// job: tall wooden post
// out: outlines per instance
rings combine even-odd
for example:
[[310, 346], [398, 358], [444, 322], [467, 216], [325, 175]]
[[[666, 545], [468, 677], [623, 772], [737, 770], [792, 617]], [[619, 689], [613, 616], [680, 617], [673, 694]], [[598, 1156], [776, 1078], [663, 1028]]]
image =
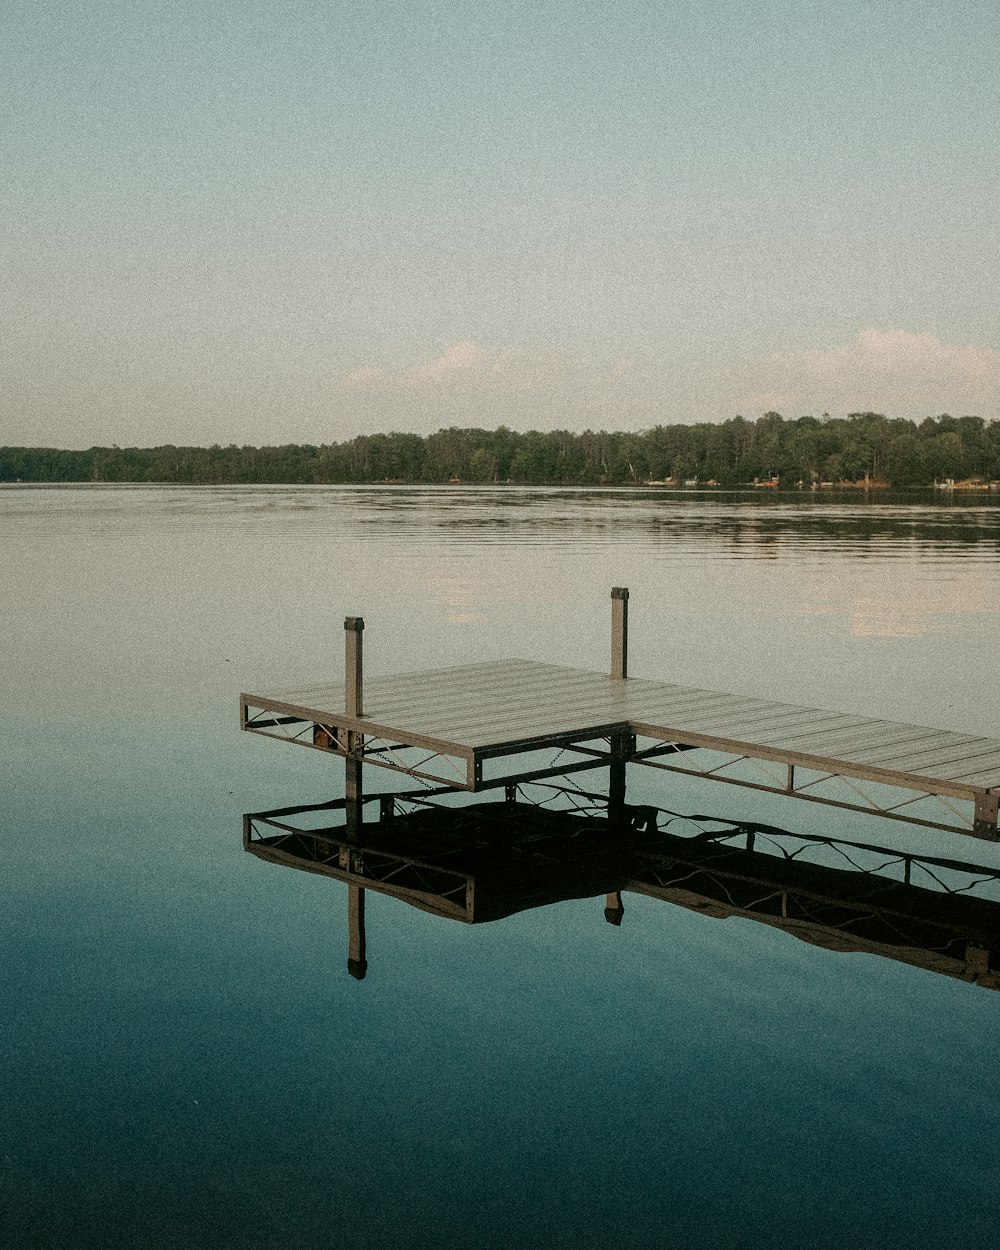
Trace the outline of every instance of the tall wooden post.
[[[609, 791], [609, 819], [613, 822], [620, 822], [624, 816], [626, 789], [626, 764], [631, 751], [632, 737], [626, 728], [612, 731], [611, 738]], [[629, 590], [623, 587], [614, 587], [612, 591], [611, 676], [616, 679], [627, 680], [628, 664], [628, 610]]]
[[[361, 717], [363, 713], [363, 636], [364, 622], [362, 617], [347, 617], [344, 624], [345, 632], [345, 713], [351, 717]], [[349, 840], [357, 841], [361, 831], [363, 805], [362, 765], [360, 757], [364, 735], [349, 729], [346, 734], [345, 787], [347, 834]]]
[[345, 636], [345, 711], [349, 716], [356, 717], [363, 715], [363, 640], [364, 620], [360, 617], [346, 617], [344, 622]]
[[612, 604], [611, 667], [611, 676], [617, 678], [627, 678], [628, 624], [628, 610], [629, 592], [627, 588], [616, 587], [611, 590]]

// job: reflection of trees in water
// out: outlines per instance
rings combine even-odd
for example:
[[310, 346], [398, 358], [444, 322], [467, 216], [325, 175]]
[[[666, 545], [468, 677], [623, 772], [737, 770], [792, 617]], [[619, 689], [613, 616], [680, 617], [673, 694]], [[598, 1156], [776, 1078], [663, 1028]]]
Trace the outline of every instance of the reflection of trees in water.
[[[556, 545], [563, 538], [603, 545], [647, 546], [695, 560], [711, 558], [760, 559], [824, 552], [850, 553], [860, 559], [969, 556], [995, 560], [1000, 545], [1000, 494], [977, 496], [975, 506], [955, 506], [947, 492], [926, 492], [920, 497], [877, 492], [869, 495], [823, 492], [714, 492], [596, 489], [417, 486], [279, 487], [206, 491], [164, 488], [155, 507], [131, 508], [130, 494], [101, 483], [83, 491], [65, 488], [66, 505], [90, 519], [98, 504], [101, 518], [120, 512], [133, 523], [196, 522], [200, 516], [225, 517], [228, 524], [266, 523], [271, 533], [307, 524], [318, 532], [348, 533], [352, 542], [449, 543]], [[5, 509], [17, 508], [21, 491], [4, 491]], [[25, 498], [25, 516], [38, 512]]]
[[505, 539], [554, 536], [562, 532], [621, 541], [706, 541], [729, 548], [734, 556], [770, 558], [788, 551], [838, 548], [866, 556], [912, 555], [916, 550], [941, 554], [983, 545], [992, 555], [1000, 546], [1000, 508], [962, 509], [891, 504], [870, 508], [830, 503], [794, 506], [775, 499], [770, 505], [758, 503], [758, 497], [742, 501], [731, 496], [710, 503], [629, 492], [623, 496], [604, 492], [572, 497], [519, 493], [514, 498], [491, 491], [453, 499], [442, 508], [438, 496], [427, 516], [428, 527], [457, 536], [469, 530], [486, 539], [490, 532], [502, 532]]

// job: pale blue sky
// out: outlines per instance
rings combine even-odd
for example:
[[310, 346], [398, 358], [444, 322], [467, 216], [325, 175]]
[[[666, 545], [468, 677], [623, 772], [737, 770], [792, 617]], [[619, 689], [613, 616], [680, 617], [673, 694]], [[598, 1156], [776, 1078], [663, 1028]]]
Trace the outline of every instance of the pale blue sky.
[[948, 410], [1000, 418], [999, 216], [1000, 8], [994, 0], [809, 3], [500, 3], [418, 2], [7, 3], [0, 67], [4, 159], [0, 443], [319, 442], [379, 428], [429, 430], [444, 424], [645, 428], [660, 421], [868, 409], [917, 417]]

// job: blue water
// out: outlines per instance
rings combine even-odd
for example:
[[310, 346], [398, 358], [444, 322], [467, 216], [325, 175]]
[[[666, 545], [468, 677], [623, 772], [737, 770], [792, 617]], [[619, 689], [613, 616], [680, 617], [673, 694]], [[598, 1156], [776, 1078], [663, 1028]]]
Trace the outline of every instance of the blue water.
[[[631, 587], [631, 672], [997, 736], [995, 689], [1000, 511], [989, 507], [559, 491], [282, 489], [22, 489], [0, 490], [3, 640], [3, 923], [0, 1238], [5, 1245], [202, 1247], [993, 1246], [1000, 994], [872, 955], [836, 955], [749, 920], [715, 920], [631, 894], [621, 929], [603, 922], [603, 899], [571, 901], [470, 928], [368, 892], [368, 977], [360, 983], [346, 973], [346, 891], [338, 882], [262, 863], [241, 848], [241, 813], [333, 798], [343, 785], [337, 761], [237, 732], [237, 693], [340, 674], [343, 615], [363, 613], [368, 670], [384, 672], [516, 655], [603, 669], [607, 665], [608, 588]], [[669, 806], [998, 862], [993, 846], [707, 783], [645, 775], [629, 782], [636, 794]]]

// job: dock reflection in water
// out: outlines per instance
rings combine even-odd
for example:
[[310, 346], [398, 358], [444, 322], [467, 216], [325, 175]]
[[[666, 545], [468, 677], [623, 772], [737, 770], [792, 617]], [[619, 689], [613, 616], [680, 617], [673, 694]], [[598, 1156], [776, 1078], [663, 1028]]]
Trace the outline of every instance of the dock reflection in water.
[[344, 800], [244, 815], [243, 848], [265, 861], [331, 877], [348, 885], [349, 972], [360, 980], [367, 972], [364, 895], [368, 888], [439, 916], [474, 925], [571, 899], [603, 898], [605, 920], [622, 924], [625, 893], [636, 893], [715, 918], [743, 917], [773, 926], [809, 943], [838, 952], [868, 952], [992, 989], [1000, 989], [1000, 869], [757, 824], [683, 815], [651, 807], [630, 807], [626, 824], [608, 820], [607, 798], [570, 787], [535, 783], [508, 787], [505, 801], [464, 803], [425, 794], [370, 796], [364, 806], [377, 805], [378, 818], [349, 829]]

